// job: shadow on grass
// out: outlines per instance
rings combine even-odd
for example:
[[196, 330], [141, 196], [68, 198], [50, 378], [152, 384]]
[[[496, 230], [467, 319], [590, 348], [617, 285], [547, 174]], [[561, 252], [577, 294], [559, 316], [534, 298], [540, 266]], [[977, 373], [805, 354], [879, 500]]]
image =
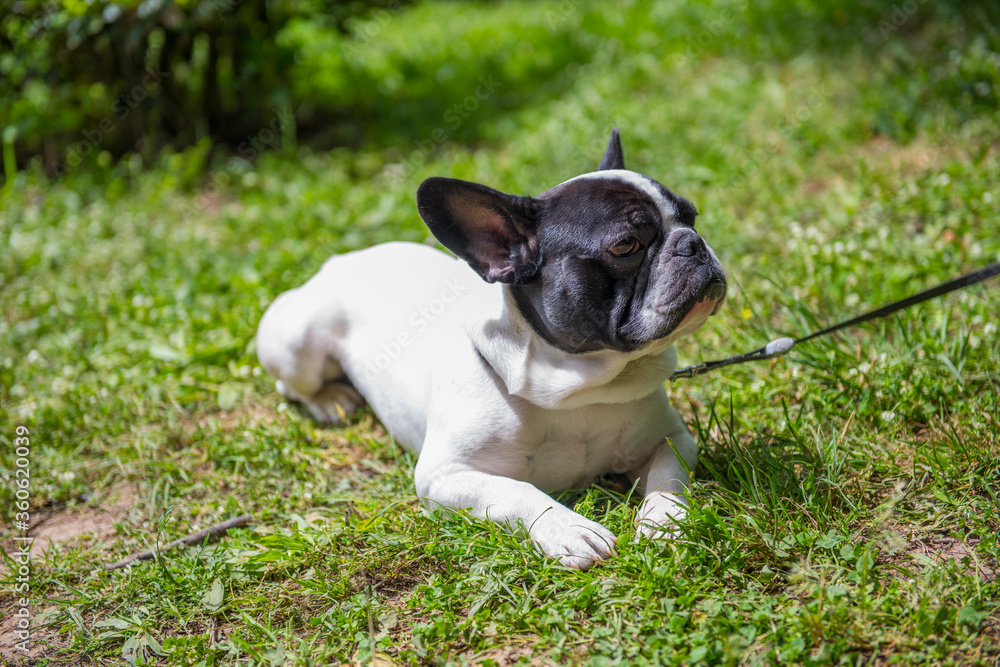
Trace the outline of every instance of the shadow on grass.
[[[996, 79], [995, 52], [1000, 51], [1000, 5], [988, 2], [923, 2], [919, 0], [870, 0], [846, 9], [834, 3], [775, 1], [765, 3], [692, 5], [673, 8], [642, 4], [621, 9], [613, 23], [605, 6], [578, 4], [570, 10], [535, 10], [534, 21], [507, 25], [513, 33], [485, 41], [491, 19], [501, 24], [512, 20], [501, 5], [460, 5], [465, 14], [452, 37], [444, 43], [374, 44], [340, 73], [334, 90], [318, 80], [311, 91], [321, 102], [300, 117], [304, 130], [317, 145], [399, 147], [405, 152], [428, 150], [445, 141], [474, 144], [493, 139], [492, 126], [519, 110], [562, 96], [587, 72], [586, 65], [596, 60], [622, 61], [644, 53], [676, 67], [692, 67], [705, 57], [722, 56], [748, 61], [784, 62], [812, 53], [836, 68], [846, 54], [861, 51], [876, 64], [885, 80], [872, 82], [891, 103], [880, 107], [873, 101], [874, 131], [898, 138], [911, 137], [930, 100], [943, 100], [968, 116], [996, 110], [1000, 102], [1000, 83]], [[442, 3], [433, 14], [411, 22], [416, 30], [448, 19], [450, 8]]]

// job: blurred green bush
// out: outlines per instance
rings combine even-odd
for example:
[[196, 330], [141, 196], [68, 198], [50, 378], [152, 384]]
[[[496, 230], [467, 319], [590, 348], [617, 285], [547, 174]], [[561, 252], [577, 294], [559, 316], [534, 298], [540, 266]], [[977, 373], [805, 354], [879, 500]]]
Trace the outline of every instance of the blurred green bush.
[[185, 147], [206, 136], [247, 153], [258, 150], [252, 139], [268, 131], [294, 143], [294, 120], [289, 75], [295, 56], [294, 48], [277, 37], [289, 23], [306, 16], [319, 29], [345, 35], [347, 20], [366, 13], [400, 11], [400, 0], [135, 0], [18, 0], [5, 9], [0, 23], [0, 119], [5, 144], [14, 146], [20, 165], [30, 156], [41, 155], [49, 172], [70, 168], [93, 153], [107, 151], [114, 156], [129, 152], [152, 153], [169, 144]]

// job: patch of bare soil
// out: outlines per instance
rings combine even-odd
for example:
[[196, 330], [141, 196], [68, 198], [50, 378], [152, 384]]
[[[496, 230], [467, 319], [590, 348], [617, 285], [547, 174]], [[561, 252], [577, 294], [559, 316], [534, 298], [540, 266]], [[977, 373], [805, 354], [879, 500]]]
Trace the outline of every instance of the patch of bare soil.
[[[128, 511], [135, 504], [136, 488], [122, 483], [107, 493], [104, 500], [98, 505], [56, 510], [48, 512], [42, 511], [35, 514], [39, 517], [31, 526], [26, 535], [34, 538], [30, 553], [35, 560], [54, 545], [60, 545], [72, 542], [88, 543], [95, 541], [109, 541], [115, 534], [114, 524], [126, 516]], [[14, 548], [14, 542], [6, 539], [1, 545], [9, 554]], [[0, 562], [0, 577], [7, 573], [4, 563]]]
[[181, 423], [181, 428], [189, 435], [197, 434], [201, 430], [212, 430], [221, 428], [224, 432], [231, 432], [240, 429], [251, 428], [267, 423], [275, 423], [280, 421], [279, 413], [267, 406], [259, 404], [254, 404], [233, 410], [208, 413]]
[[27, 630], [19, 626], [19, 619], [12, 614], [5, 613], [0, 624], [0, 665], [31, 665], [46, 657], [54, 657], [60, 649], [68, 645], [68, 637], [56, 633], [56, 628], [39, 624], [30, 618]]
[[[95, 541], [110, 541], [115, 532], [114, 523], [122, 519], [134, 504], [135, 492], [133, 487], [123, 484], [110, 491], [100, 505], [38, 512], [34, 514], [38, 517], [26, 534], [34, 539], [30, 551], [32, 562], [38, 562], [46, 551], [53, 547], [76, 542], [84, 546]], [[58, 634], [55, 627], [42, 625], [37, 619], [43, 610], [27, 607], [31, 617], [24, 619], [5, 613], [0, 624], [0, 665], [31, 665], [43, 658], [54, 658], [60, 649], [68, 645], [68, 637]], [[11, 538], [0, 544], [8, 553], [13, 553], [21, 548]], [[16, 594], [0, 596], [0, 605], [13, 607]], [[0, 561], [0, 578], [9, 574], [7, 563]], [[27, 621], [28, 628], [22, 627], [22, 621]]]
[[996, 570], [988, 564], [983, 562], [982, 558], [975, 552], [974, 548], [981, 540], [974, 538], [969, 538], [967, 543], [950, 537], [936, 536], [929, 536], [911, 542], [905, 553], [916, 560], [924, 560], [928, 559], [940, 563], [944, 563], [952, 560], [961, 565], [965, 565], [967, 574], [979, 576], [984, 582], [992, 581], [997, 575]]
[[513, 665], [517, 665], [522, 658], [529, 658], [529, 665], [542, 665], [547, 663], [535, 655], [536, 651], [533, 647], [522, 646], [520, 647], [506, 647], [493, 649], [475, 655], [475, 661], [481, 663], [487, 660], [491, 660], [500, 667], [508, 667]]
[[[35, 519], [26, 535], [34, 538], [30, 549], [31, 563], [38, 563], [49, 549], [63, 545], [76, 543], [85, 547], [95, 542], [110, 542], [115, 533], [115, 523], [124, 519], [135, 503], [136, 489], [129, 484], [120, 484], [104, 494], [101, 502], [89, 506], [33, 511]], [[24, 619], [5, 613], [0, 624], [0, 665], [31, 665], [43, 658], [53, 658], [60, 665], [57, 656], [60, 649], [68, 646], [68, 637], [57, 633], [57, 627], [43, 625], [39, 618], [45, 610], [29, 607], [30, 617]], [[0, 607], [16, 608], [17, 592], [0, 594]], [[20, 545], [10, 538], [0, 542], [0, 547], [10, 554], [20, 550]], [[8, 564], [0, 560], [0, 578], [9, 575]], [[28, 628], [22, 627], [22, 621], [27, 621]]]
[[898, 524], [892, 524], [878, 538], [883, 550], [879, 560], [884, 563], [896, 564], [906, 567], [931, 563], [943, 564], [952, 561], [961, 567], [966, 575], [977, 576], [984, 582], [992, 581], [998, 574], [995, 564], [985, 560], [976, 552], [975, 547], [981, 540], [974, 535], [968, 536], [964, 541], [947, 536], [937, 535], [917, 535]]
[[[124, 484], [111, 490], [100, 505], [38, 512], [37, 518], [26, 534], [34, 539], [30, 551], [32, 562], [38, 562], [46, 551], [56, 546], [77, 542], [84, 546], [95, 541], [110, 541], [115, 533], [114, 524], [123, 518], [134, 504], [135, 488]], [[58, 634], [55, 627], [44, 625], [37, 620], [42, 611], [28, 606], [30, 616], [26, 619], [5, 613], [0, 624], [0, 665], [31, 665], [43, 658], [54, 658], [60, 649], [68, 645], [68, 637]], [[15, 607], [16, 593], [0, 596], [0, 604], [6, 607]], [[13, 553], [21, 548], [11, 538], [0, 544], [8, 553]], [[9, 571], [6, 563], [0, 560], [0, 577], [8, 575]], [[26, 621], [28, 628], [21, 627]]]

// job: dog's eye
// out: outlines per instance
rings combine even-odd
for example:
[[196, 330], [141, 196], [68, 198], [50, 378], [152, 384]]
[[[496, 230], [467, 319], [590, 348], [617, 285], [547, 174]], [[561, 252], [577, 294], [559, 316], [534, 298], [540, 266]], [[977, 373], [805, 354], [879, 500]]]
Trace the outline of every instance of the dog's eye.
[[609, 248], [609, 252], [616, 257], [629, 257], [643, 248], [641, 244], [634, 236], [628, 236]]

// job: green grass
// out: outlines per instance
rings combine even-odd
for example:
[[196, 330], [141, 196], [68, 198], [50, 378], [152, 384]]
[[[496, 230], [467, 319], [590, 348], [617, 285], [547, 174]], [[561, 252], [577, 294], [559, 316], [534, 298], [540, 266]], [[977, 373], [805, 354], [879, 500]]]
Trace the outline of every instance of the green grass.
[[[644, 664], [996, 664], [1000, 657], [1000, 345], [996, 281], [800, 347], [783, 359], [735, 367], [668, 387], [702, 446], [681, 538], [671, 543], [633, 542], [630, 490], [608, 482], [564, 498], [619, 534], [619, 556], [587, 573], [566, 569], [536, 553], [525, 539], [461, 515], [425, 517], [411, 487], [414, 463], [365, 410], [345, 428], [321, 429], [279, 397], [256, 362], [252, 342], [259, 316], [276, 295], [310, 277], [329, 254], [389, 240], [427, 240], [413, 203], [417, 184], [428, 175], [450, 175], [530, 195], [597, 165], [611, 126], [622, 128], [628, 167], [654, 176], [699, 206], [698, 228], [718, 253], [731, 280], [724, 310], [679, 349], [684, 364], [754, 349], [780, 335], [799, 335], [1000, 259], [1000, 127], [997, 123], [1000, 16], [985, 3], [923, 4], [893, 32], [879, 29], [894, 7], [881, 1], [847, 12], [799, 2], [721, 3], [612, 7], [588, 3], [423, 4], [392, 17], [346, 69], [336, 70], [339, 36], [297, 35], [321, 45], [302, 64], [300, 85], [330, 99], [357, 90], [352, 149], [261, 153], [253, 163], [227, 160], [202, 146], [154, 163], [88, 164], [56, 181], [26, 171], [4, 186], [0, 223], [0, 471], [4, 476], [0, 544], [13, 551], [16, 426], [30, 429], [31, 517], [91, 517], [113, 507], [108, 530], [57, 544], [31, 561], [32, 628], [42, 662], [317, 665], [385, 659], [402, 664]], [[108, 573], [100, 565], [243, 513], [254, 515], [253, 525], [216, 542]], [[451, 131], [444, 115], [491, 73], [501, 85]], [[14, 575], [6, 575], [0, 605], [13, 606]], [[453, 18], [459, 37], [442, 41], [440, 27]], [[422, 148], [438, 127], [450, 131], [426, 153]]]

